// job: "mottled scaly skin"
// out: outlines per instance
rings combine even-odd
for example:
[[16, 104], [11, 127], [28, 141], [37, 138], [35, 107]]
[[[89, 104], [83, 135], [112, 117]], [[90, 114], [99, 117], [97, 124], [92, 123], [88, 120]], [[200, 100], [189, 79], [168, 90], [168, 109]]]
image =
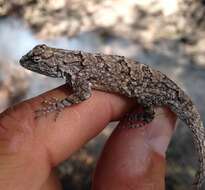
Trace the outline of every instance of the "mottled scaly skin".
[[20, 59], [21, 65], [30, 70], [52, 77], [65, 78], [67, 85], [73, 89], [73, 94], [62, 100], [53, 100], [47, 103], [42, 109], [38, 110], [37, 114], [43, 115], [54, 111], [58, 113], [65, 107], [74, 104], [79, 103], [87, 99], [91, 96], [91, 89], [95, 89], [107, 92], [121, 94], [131, 98], [135, 98], [138, 103], [143, 106], [146, 113], [143, 119], [146, 122], [150, 122], [154, 117], [153, 107], [160, 106], [168, 106], [181, 120], [185, 122], [192, 132], [194, 141], [199, 158], [199, 170], [196, 175], [194, 183], [194, 188], [199, 190], [205, 176], [205, 131], [199, 114], [191, 99], [186, 95], [182, 89], [178, 87], [175, 83], [162, 73], [146, 65], [124, 57], [115, 55], [94, 54], [77, 51], [72, 51], [61, 49], [52, 48], [45, 45], [38, 45], [32, 50]]

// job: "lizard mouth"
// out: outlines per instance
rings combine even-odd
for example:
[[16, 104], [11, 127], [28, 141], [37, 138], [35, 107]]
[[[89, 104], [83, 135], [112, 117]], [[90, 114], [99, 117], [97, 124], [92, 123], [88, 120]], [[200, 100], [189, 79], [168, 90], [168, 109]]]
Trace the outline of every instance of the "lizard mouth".
[[27, 69], [35, 72], [36, 70], [37, 72], [36, 65], [33, 61], [32, 61], [25, 55], [26, 56], [22, 56], [22, 57], [19, 61], [20, 65]]
[[37, 73], [45, 75], [50, 77], [54, 77], [54, 78], [58, 77], [59, 73], [56, 73], [56, 68], [50, 68], [47, 64], [37, 63], [36, 63], [30, 59], [29, 58], [29, 57], [25, 55], [26, 56], [22, 56], [22, 57], [19, 61], [20, 65], [29, 70]]

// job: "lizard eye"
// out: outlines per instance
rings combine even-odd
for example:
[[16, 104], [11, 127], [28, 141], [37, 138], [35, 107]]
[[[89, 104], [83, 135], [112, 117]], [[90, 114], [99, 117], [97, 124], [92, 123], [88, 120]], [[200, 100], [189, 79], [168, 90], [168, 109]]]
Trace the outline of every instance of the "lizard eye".
[[39, 57], [35, 57], [33, 58], [34, 62], [38, 62], [42, 59]]

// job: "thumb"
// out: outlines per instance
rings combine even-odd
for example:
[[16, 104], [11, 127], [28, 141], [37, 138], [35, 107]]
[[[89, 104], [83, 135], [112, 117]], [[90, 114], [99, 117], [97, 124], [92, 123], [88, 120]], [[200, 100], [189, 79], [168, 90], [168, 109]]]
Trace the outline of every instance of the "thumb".
[[176, 119], [175, 115], [167, 109], [157, 109], [156, 111], [157, 113], [155, 119], [149, 124], [141, 128], [130, 129], [126, 127], [127, 123], [121, 123], [111, 136], [107, 142], [100, 158], [97, 165], [94, 177], [94, 181], [93, 185], [92, 190], [102, 190], [100, 189], [113, 190], [117, 189], [120, 190], [146, 190], [150, 189], [165, 190], [165, 170], [166, 164], [165, 157], [165, 153], [174, 130]]

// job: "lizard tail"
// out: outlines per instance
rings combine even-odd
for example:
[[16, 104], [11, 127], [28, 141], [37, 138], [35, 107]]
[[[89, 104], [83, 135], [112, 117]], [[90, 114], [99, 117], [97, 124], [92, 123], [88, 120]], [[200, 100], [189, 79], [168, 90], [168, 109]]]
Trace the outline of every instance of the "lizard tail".
[[[200, 115], [197, 109], [189, 97], [184, 94], [183, 98], [182, 98], [181, 102], [178, 102], [176, 107], [176, 102], [169, 102], [169, 103], [171, 110], [175, 112], [179, 118], [180, 119], [186, 123], [186, 124], [190, 129], [192, 133], [193, 137], [194, 145], [195, 145], [197, 154], [198, 154], [199, 168], [195, 176], [195, 178], [193, 184], [194, 190], [200, 190], [200, 189], [202, 185], [205, 180], [205, 129], [201, 120]], [[183, 102], [183, 104], [180, 103]], [[178, 106], [178, 105], [182, 105], [180, 106]]]
[[197, 152], [199, 157], [199, 169], [196, 174], [195, 177], [193, 184], [194, 188], [194, 189], [198, 190], [200, 189], [202, 185], [205, 180], [205, 129], [202, 122], [199, 122], [201, 123], [197, 126], [195, 126], [191, 127], [192, 131], [192, 132], [194, 135], [194, 142], [196, 149]]

